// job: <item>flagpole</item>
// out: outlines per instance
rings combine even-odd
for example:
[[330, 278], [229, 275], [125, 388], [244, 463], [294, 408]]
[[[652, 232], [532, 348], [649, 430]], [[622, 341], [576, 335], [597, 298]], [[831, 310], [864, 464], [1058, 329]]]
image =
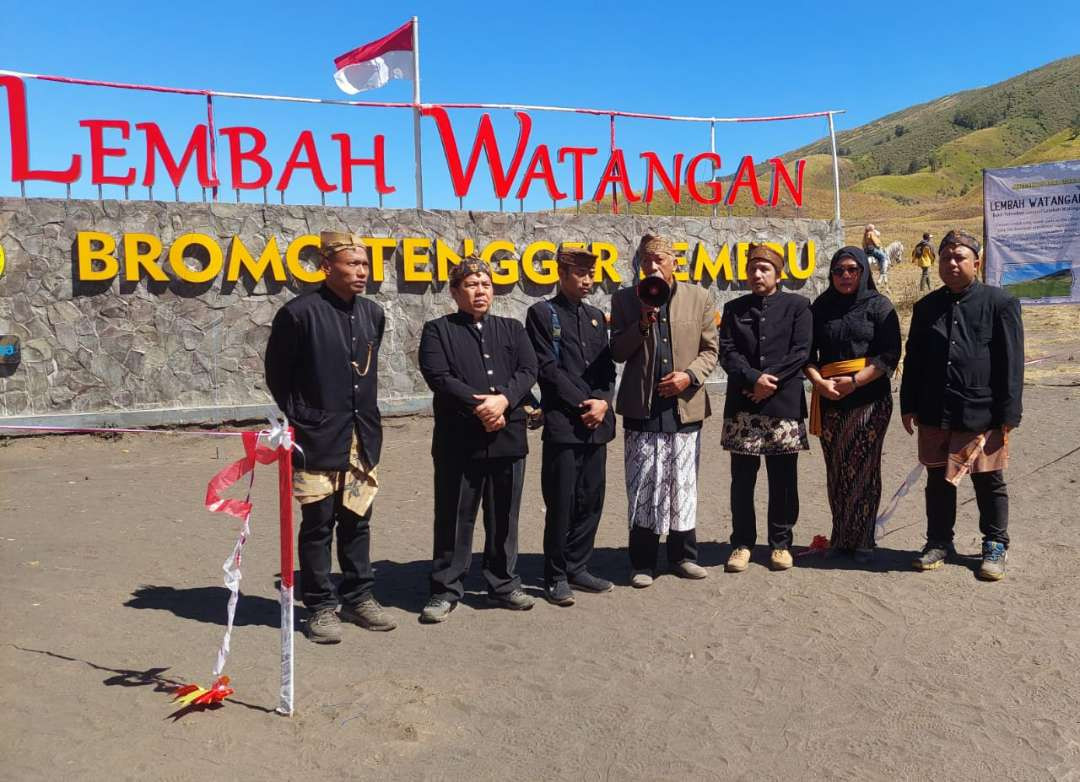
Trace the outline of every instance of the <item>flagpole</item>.
[[420, 210], [424, 210], [423, 186], [420, 114], [421, 95], [420, 88], [420, 71], [418, 17], [412, 16], [412, 45], [414, 78], [413, 83], [413, 111], [414, 141], [415, 171], [416, 206]]

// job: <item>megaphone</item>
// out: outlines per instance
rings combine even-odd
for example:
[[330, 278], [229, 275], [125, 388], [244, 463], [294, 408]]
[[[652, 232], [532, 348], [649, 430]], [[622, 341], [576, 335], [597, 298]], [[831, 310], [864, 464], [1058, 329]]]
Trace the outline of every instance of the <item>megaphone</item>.
[[645, 304], [654, 307], [659, 308], [668, 302], [671, 294], [671, 288], [662, 276], [650, 275], [639, 282], [636, 290], [638, 298]]

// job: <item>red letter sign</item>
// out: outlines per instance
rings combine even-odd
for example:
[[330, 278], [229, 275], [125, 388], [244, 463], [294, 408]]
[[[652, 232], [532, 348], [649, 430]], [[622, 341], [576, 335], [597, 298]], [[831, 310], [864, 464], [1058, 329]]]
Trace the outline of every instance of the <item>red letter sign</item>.
[[[312, 132], [306, 129], [300, 133], [277, 184], [274, 188], [283, 192], [288, 187], [293, 171], [297, 169], [310, 169], [315, 186], [322, 192], [328, 192], [338, 189], [326, 181], [321, 168]], [[306, 159], [301, 161], [300, 157], [301, 153], [306, 153]]]
[[707, 151], [692, 158], [687, 167], [686, 178], [688, 189], [692, 198], [699, 203], [708, 205], [721, 203], [722, 197], [722, 183], [711, 178], [706, 183], [713, 194], [708, 196], [702, 195], [698, 188], [698, 182], [696, 178], [696, 169], [699, 164], [706, 161], [711, 162], [713, 171], [718, 170], [721, 166], [721, 159], [719, 155]]
[[674, 182], [668, 176], [657, 154], [653, 152], [647, 151], [641, 153], [640, 157], [646, 160], [646, 186], [644, 197], [645, 203], [651, 203], [653, 199], [654, 187], [654, 176], [659, 175], [662, 185], [675, 204], [680, 203], [681, 197], [680, 178], [683, 153], [677, 153], [674, 158], [673, 166], [674, 172]]
[[179, 164], [177, 164], [157, 123], [145, 122], [136, 124], [136, 129], [146, 133], [146, 165], [142, 185], [151, 187], [155, 182], [155, 165], [156, 157], [160, 157], [173, 186], [178, 188], [194, 154], [197, 158], [197, 175], [200, 185], [206, 189], [220, 184], [211, 179], [208, 168], [208, 143], [207, 126], [200, 124], [194, 128]]
[[766, 203], [760, 194], [759, 188], [752, 156], [744, 156], [741, 161], [738, 169], [734, 178], [725, 203], [729, 206], [733, 204], [740, 188], [749, 188], [756, 206], [760, 207]]
[[767, 161], [773, 166], [772, 187], [770, 202], [770, 207], [776, 207], [779, 202], [780, 192], [779, 182], [783, 182], [797, 208], [801, 207], [803, 200], [803, 178], [806, 161], [800, 158], [796, 163], [796, 175], [797, 185], [793, 183], [781, 158], [777, 157]]
[[567, 156], [573, 157], [574, 167], [574, 198], [577, 202], [583, 200], [583, 157], [587, 155], [591, 156], [597, 154], [598, 148], [570, 147], [563, 147], [559, 149], [558, 158], [558, 162], [562, 163]]
[[367, 159], [351, 157], [351, 137], [343, 132], [331, 135], [332, 140], [338, 141], [341, 149], [341, 159], [342, 191], [346, 193], [352, 193], [352, 166], [369, 165], [374, 168], [376, 191], [381, 194], [387, 194], [395, 192], [396, 188], [386, 183], [385, 172], [384, 143], [385, 137], [381, 135], [374, 136], [374, 157]]
[[455, 193], [459, 197], [464, 197], [469, 191], [481, 151], [486, 154], [491, 172], [496, 196], [503, 199], [507, 196], [522, 160], [531, 130], [531, 118], [525, 112], [515, 112], [519, 125], [519, 135], [514, 155], [507, 170], [503, 170], [499, 151], [489, 114], [485, 113], [481, 117], [467, 167], [463, 170], [454, 132], [446, 111], [439, 107], [433, 106], [422, 109], [421, 113], [435, 119], [442, 143]]
[[[266, 148], [266, 136], [255, 127], [238, 126], [220, 129], [220, 134], [226, 136], [229, 142], [229, 155], [231, 171], [231, 188], [236, 189], [257, 189], [265, 187], [270, 181], [272, 174], [272, 168], [270, 164], [261, 154]], [[242, 165], [245, 161], [255, 163], [259, 169], [259, 176], [255, 181], [249, 182], [244, 181]], [[240, 149], [240, 135], [250, 136], [254, 142], [251, 150], [244, 152]]]
[[0, 75], [0, 85], [8, 87], [8, 112], [10, 129], [12, 180], [16, 182], [31, 180], [39, 180], [66, 183], [70, 184], [78, 178], [81, 170], [81, 159], [79, 155], [72, 155], [70, 167], [63, 171], [31, 170], [29, 166], [29, 151], [25, 87], [21, 79], [13, 76]]
[[105, 157], [123, 157], [127, 154], [124, 148], [108, 147], [104, 146], [104, 129], [111, 129], [119, 130], [123, 140], [128, 140], [130, 132], [130, 127], [128, 122], [120, 120], [81, 120], [79, 126], [89, 127], [92, 165], [92, 172], [91, 183], [96, 185], [111, 184], [127, 186], [135, 183], [136, 173], [134, 168], [129, 168], [127, 173], [122, 176], [105, 175], [104, 170]]
[[517, 199], [524, 199], [527, 195], [532, 182], [536, 179], [543, 179], [548, 193], [553, 202], [567, 198], [566, 194], [558, 190], [553, 171], [552, 163], [547, 145], [542, 144], [537, 147], [530, 162], [517, 194]]
[[621, 149], [615, 148], [611, 153], [606, 167], [592, 199], [597, 202], [601, 201], [608, 184], [621, 187], [626, 198], [630, 202], [636, 202], [641, 199], [632, 190], [629, 183], [623, 152]]

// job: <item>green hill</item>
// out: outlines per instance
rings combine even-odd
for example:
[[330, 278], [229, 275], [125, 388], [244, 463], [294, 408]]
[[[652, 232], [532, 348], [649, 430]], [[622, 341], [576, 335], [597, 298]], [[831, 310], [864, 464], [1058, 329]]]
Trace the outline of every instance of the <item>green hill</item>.
[[[899, 239], [910, 249], [925, 230], [939, 236], [953, 226], [980, 233], [982, 226], [982, 169], [1080, 158], [1080, 55], [1060, 60], [994, 85], [956, 93], [900, 111], [837, 135], [840, 158], [841, 210], [848, 242], [860, 243], [862, 226], [871, 221], [882, 231], [886, 243]], [[737, 215], [770, 214], [831, 219], [834, 212], [833, 173], [828, 137], [780, 156], [786, 160], [806, 158], [803, 209], [783, 204], [777, 210], [757, 209], [742, 203], [730, 210], [721, 206], [719, 213]], [[652, 214], [670, 214], [677, 210], [665, 194], [658, 194], [650, 208]], [[711, 208], [700, 206], [684, 195], [678, 214], [711, 214]], [[769, 192], [769, 166], [758, 169], [763, 194]], [[632, 212], [645, 212], [645, 205], [634, 204]], [[605, 211], [611, 207], [604, 202], [599, 209]]]
[[[923, 170], [936, 172], [953, 162], [962, 165], [965, 151], [978, 157], [989, 154], [1001, 157], [1003, 164], [1054, 134], [1080, 124], [1080, 56], [1073, 56], [1025, 73], [998, 84], [957, 93], [899, 111], [857, 128], [837, 133], [838, 152], [853, 164], [856, 177], [861, 180], [876, 176], [915, 174]], [[829, 139], [823, 139], [788, 154], [792, 157], [829, 153]], [[963, 138], [968, 140], [958, 145], [952, 143]]]

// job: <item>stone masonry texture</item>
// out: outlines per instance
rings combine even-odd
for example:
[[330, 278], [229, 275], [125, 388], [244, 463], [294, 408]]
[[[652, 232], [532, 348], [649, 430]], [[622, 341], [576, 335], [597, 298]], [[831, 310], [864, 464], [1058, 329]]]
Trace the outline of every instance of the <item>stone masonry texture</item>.
[[[478, 251], [493, 239], [510, 241], [519, 255], [530, 242], [610, 242], [619, 250], [617, 269], [625, 286], [634, 278], [634, 253], [640, 236], [649, 228], [688, 244], [690, 257], [698, 241], [713, 254], [721, 245], [753, 240], [816, 244], [816, 269], [810, 279], [785, 287], [813, 297], [827, 285], [827, 260], [837, 247], [836, 233], [828, 222], [805, 219], [659, 217], [598, 214], [391, 210], [310, 206], [0, 198], [0, 242], [7, 266], [0, 280], [0, 334], [19, 337], [23, 358], [16, 368], [0, 366], [0, 420], [54, 414], [111, 413], [166, 408], [223, 408], [270, 403], [263, 376], [263, 353], [273, 317], [282, 303], [314, 286], [291, 279], [283, 285], [241, 277], [239, 283], [225, 283], [223, 274], [205, 285], [176, 280], [166, 260], [172, 241], [187, 232], [206, 234], [218, 243], [227, 259], [231, 238], [238, 235], [256, 260], [272, 236], [282, 254], [294, 238], [328, 229], [399, 239], [398, 249], [385, 253], [383, 282], [369, 286], [369, 294], [386, 309], [387, 323], [379, 370], [381, 403], [388, 411], [422, 408], [430, 394], [417, 368], [416, 355], [422, 323], [454, 309], [446, 283], [404, 282], [400, 238], [440, 239], [460, 254], [464, 238], [474, 239]], [[122, 273], [110, 282], [86, 283], [75, 280], [75, 243], [77, 231], [100, 231], [116, 238]], [[120, 240], [124, 232], [156, 235], [164, 246], [160, 263], [170, 276], [169, 282], [124, 282]], [[530, 304], [554, 293], [554, 286], [539, 286], [523, 277], [516, 285], [498, 287], [493, 313], [522, 319]], [[740, 284], [705, 279], [718, 305], [746, 291]], [[593, 294], [591, 302], [607, 312], [613, 283], [606, 283]], [[318, 261], [312, 250], [301, 256], [310, 268]], [[197, 252], [186, 264], [198, 269]]]

